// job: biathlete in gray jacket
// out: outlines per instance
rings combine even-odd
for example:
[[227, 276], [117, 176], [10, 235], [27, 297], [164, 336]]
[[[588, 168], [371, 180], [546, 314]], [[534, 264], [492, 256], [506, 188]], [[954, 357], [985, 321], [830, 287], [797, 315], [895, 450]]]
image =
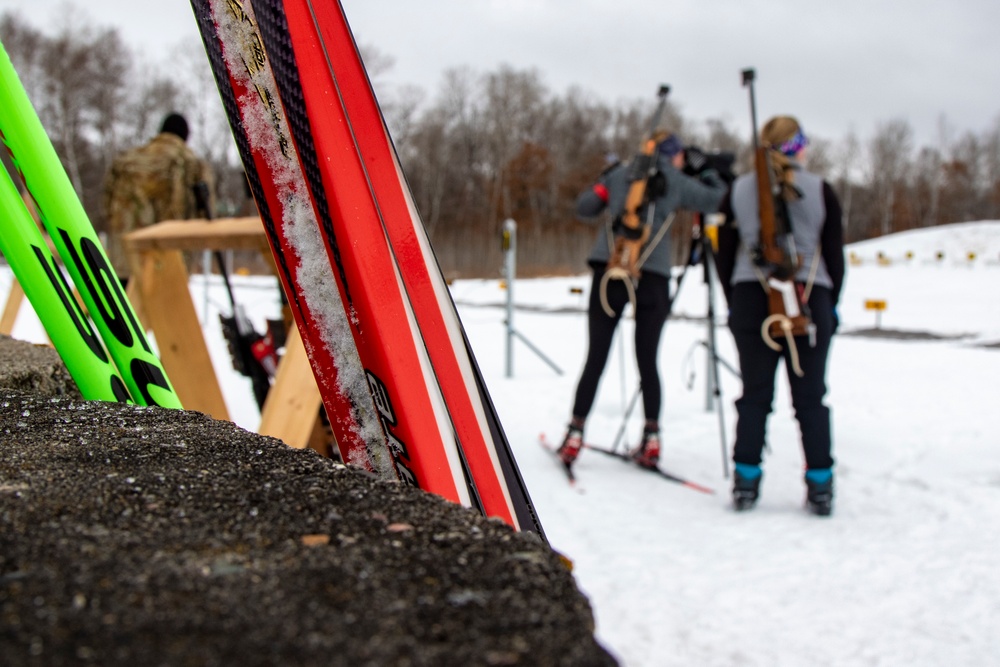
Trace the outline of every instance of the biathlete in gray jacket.
[[[808, 142], [795, 118], [780, 115], [768, 121], [761, 130], [761, 140], [768, 149], [777, 182], [781, 184], [794, 243], [800, 262], [794, 280], [805, 295], [815, 332], [814, 342], [806, 335], [778, 341], [778, 351], [767, 344], [762, 326], [769, 313], [765, 268], [753, 261], [761, 242], [756, 174], [750, 173], [737, 179], [720, 207], [727, 219], [719, 231], [716, 267], [730, 308], [729, 325], [737, 347], [743, 386], [742, 396], [736, 401], [737, 423], [733, 458], [735, 463], [733, 505], [736, 510], [752, 509], [758, 498], [761, 475], [762, 454], [766, 439], [766, 421], [772, 409], [777, 363], [784, 357], [795, 416], [799, 423], [806, 470], [807, 505], [815, 514], [828, 515], [832, 509], [833, 468], [830, 410], [823, 402], [827, 390], [825, 376], [831, 338], [837, 327], [836, 310], [845, 272], [841, 206], [830, 184], [800, 166]], [[802, 374], [792, 372], [797, 365]]]
[[593, 272], [588, 309], [588, 353], [577, 387], [570, 423], [558, 452], [567, 467], [575, 461], [581, 449], [584, 426], [595, 399], [599, 381], [607, 362], [614, 333], [626, 304], [634, 297], [635, 349], [646, 421], [641, 444], [631, 454], [641, 466], [657, 466], [660, 449], [659, 424], [661, 392], [657, 361], [660, 338], [670, 307], [671, 254], [669, 228], [675, 211], [682, 209], [701, 212], [716, 212], [726, 189], [725, 181], [711, 168], [693, 176], [681, 173], [686, 161], [683, 147], [677, 135], [668, 134], [658, 144], [655, 155], [657, 171], [647, 182], [645, 201], [637, 212], [640, 220], [650, 228], [639, 257], [637, 286], [627, 279], [604, 280], [618, 237], [630, 234], [621, 220], [633, 180], [629, 164], [616, 163], [604, 171], [592, 188], [578, 197], [575, 214], [582, 222], [595, 223], [603, 221], [588, 259]]

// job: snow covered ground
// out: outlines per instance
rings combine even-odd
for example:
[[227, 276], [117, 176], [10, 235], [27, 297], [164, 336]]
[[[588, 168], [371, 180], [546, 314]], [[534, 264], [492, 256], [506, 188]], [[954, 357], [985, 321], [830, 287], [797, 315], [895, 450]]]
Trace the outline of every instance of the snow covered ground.
[[[737, 515], [728, 508], [728, 480], [723, 478], [722, 435], [731, 448], [739, 380], [721, 365], [723, 431], [706, 390], [707, 291], [698, 267], [686, 276], [662, 343], [664, 468], [716, 490], [705, 495], [593, 452], [585, 452], [577, 464], [578, 486], [572, 489], [548, 453], [537, 444], [539, 433], [560, 439], [584, 355], [587, 276], [516, 281], [512, 376], [507, 376], [505, 292], [498, 279], [457, 281], [451, 289], [550, 543], [573, 561], [578, 584], [594, 605], [599, 639], [628, 667], [699, 664], [704, 666], [899, 665], [1000, 665], [1000, 533], [1000, 416], [997, 399], [1000, 365], [1000, 222], [981, 222], [899, 234], [854, 245], [840, 310], [841, 332], [833, 344], [828, 380], [834, 423], [837, 493], [834, 516], [823, 520], [803, 512], [802, 456], [783, 378], [772, 419], [761, 501], [754, 511]], [[259, 421], [247, 381], [232, 372], [215, 313], [229, 310], [220, 285], [194, 276], [190, 286], [233, 420], [252, 431]], [[594, 443], [612, 444], [636, 385], [630, 321], [616, 342], [585, 437]], [[237, 278], [237, 295], [259, 326], [279, 311], [275, 281]], [[13, 335], [26, 340], [45, 340], [32, 313], [24, 308]], [[736, 363], [729, 331], [719, 325], [716, 334], [720, 359]], [[634, 444], [642, 427], [640, 414], [627, 422], [627, 443]], [[881, 317], [864, 307], [869, 299], [887, 302]], [[0, 293], [6, 293], [10, 273], [1, 274]], [[726, 312], [719, 291], [715, 291], [717, 313]], [[882, 336], [870, 335], [878, 322]]]

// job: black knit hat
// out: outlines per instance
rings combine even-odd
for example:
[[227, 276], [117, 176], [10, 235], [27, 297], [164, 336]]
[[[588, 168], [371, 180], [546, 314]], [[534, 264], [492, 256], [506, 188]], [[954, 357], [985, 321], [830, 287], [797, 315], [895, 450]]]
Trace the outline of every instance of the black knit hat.
[[675, 155], [683, 150], [683, 145], [680, 139], [677, 135], [671, 133], [664, 139], [660, 142], [658, 148], [660, 153], [664, 154], [666, 157], [671, 158]]
[[181, 115], [177, 113], [170, 113], [164, 120], [161, 129], [161, 133], [170, 133], [176, 135], [186, 142], [189, 132], [188, 124], [185, 118]]

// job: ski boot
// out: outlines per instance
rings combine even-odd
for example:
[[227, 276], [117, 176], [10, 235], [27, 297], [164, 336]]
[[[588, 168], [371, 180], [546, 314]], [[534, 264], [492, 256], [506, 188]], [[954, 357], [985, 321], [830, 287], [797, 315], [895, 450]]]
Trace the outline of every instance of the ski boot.
[[762, 478], [762, 472], [760, 466], [748, 464], [736, 463], [735, 468], [732, 495], [733, 508], [737, 511], [744, 511], [752, 509], [758, 500], [760, 483]]
[[811, 513], [820, 516], [829, 516], [832, 512], [833, 490], [833, 477], [831, 469], [811, 469], [806, 472], [805, 479], [807, 489], [806, 506]]
[[562, 443], [556, 451], [556, 453], [567, 468], [573, 464], [579, 455], [583, 445], [582, 435], [583, 435], [582, 429], [570, 423]]
[[658, 466], [660, 455], [660, 437], [658, 431], [648, 430], [644, 432], [641, 443], [630, 455], [633, 461], [641, 467], [652, 469]]

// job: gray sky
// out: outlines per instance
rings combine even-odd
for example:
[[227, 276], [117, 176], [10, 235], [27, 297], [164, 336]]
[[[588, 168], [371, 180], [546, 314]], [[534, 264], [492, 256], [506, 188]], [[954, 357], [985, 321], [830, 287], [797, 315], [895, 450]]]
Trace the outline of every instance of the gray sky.
[[[575, 85], [607, 101], [653, 97], [660, 82], [672, 85], [671, 99], [691, 121], [722, 117], [749, 133], [748, 97], [740, 82], [740, 71], [748, 66], [757, 69], [758, 117], [787, 112], [798, 116], [809, 133], [836, 140], [852, 130], [867, 140], [878, 123], [902, 117], [912, 124], [922, 145], [937, 144], [942, 114], [953, 132], [984, 131], [1000, 117], [1000, 2], [993, 0], [676, 0], [672, 2], [634, 0], [342, 0], [357, 41], [394, 58], [394, 67], [382, 77], [386, 83], [418, 85], [433, 97], [447, 68], [467, 66], [480, 73], [504, 64], [537, 70], [550, 90], [560, 94]], [[74, 0], [93, 23], [118, 26], [129, 43], [154, 55], [198, 34], [187, 0]], [[66, 0], [0, 0], [0, 10], [16, 9], [35, 25], [59, 25]]]

